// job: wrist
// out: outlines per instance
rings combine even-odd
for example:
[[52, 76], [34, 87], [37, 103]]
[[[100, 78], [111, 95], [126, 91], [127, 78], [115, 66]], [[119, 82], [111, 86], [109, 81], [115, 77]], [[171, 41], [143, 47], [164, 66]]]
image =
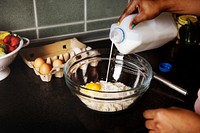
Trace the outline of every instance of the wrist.
[[166, 3], [165, 2], [169, 0], [164, 1], [162, 0], [157, 1], [159, 2], [159, 6], [160, 12], [164, 12], [167, 11], [167, 7], [168, 8]]
[[164, 0], [159, 0], [160, 5], [159, 3], [160, 7], [160, 12], [172, 12], [173, 14], [173, 8], [177, 5], [175, 4], [176, 2], [175, 1], [177, 0], [166, 0], [162, 1]]

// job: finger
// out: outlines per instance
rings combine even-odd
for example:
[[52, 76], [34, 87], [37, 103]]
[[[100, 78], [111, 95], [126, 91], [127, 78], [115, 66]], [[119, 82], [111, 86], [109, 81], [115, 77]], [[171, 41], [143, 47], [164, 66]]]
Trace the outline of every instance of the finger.
[[154, 122], [155, 124], [154, 120], [146, 120], [145, 123], [145, 127], [148, 129], [153, 129], [154, 130], [155, 129], [155, 125]]
[[135, 10], [134, 6], [133, 8], [129, 8], [125, 9], [125, 10], [121, 16], [120, 17], [118, 21], [119, 22], [121, 23], [122, 20], [129, 15]]
[[147, 133], [159, 133], [154, 130], [151, 130]]
[[136, 25], [141, 22], [147, 19], [144, 17], [146, 17], [144, 13], [142, 12], [141, 12], [139, 13], [135, 16], [131, 22], [131, 24], [135, 24]]
[[153, 119], [155, 117], [156, 113], [156, 111], [154, 110], [145, 110], [143, 113], [144, 118], [149, 119]]
[[124, 11], [123, 12], [121, 16], [119, 17], [118, 22], [121, 22], [124, 18], [132, 13], [136, 10], [136, 1], [132, 1], [134, 0], [130, 1], [128, 5]]

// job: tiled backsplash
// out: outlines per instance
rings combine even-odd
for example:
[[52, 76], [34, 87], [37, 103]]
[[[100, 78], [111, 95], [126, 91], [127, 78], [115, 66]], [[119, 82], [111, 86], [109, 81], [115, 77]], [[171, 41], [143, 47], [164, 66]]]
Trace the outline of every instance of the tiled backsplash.
[[109, 30], [112, 23], [116, 23], [119, 16], [122, 12], [126, 6], [129, 0], [0, 0], [0, 10], [1, 14], [0, 25], [0, 31], [7, 30], [12, 31], [19, 34], [19, 35], [27, 37], [33, 40], [41, 39], [58, 36], [65, 35], [81, 34], [86, 33], [102, 31]]

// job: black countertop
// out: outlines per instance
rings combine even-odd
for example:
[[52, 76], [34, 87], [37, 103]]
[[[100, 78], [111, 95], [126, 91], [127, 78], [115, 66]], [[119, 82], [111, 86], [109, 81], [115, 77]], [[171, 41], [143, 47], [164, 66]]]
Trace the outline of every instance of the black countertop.
[[[19, 133], [52, 132], [56, 133], [73, 132], [77, 132], [84, 133], [82, 132], [109, 133], [143, 133], [148, 132], [144, 125], [145, 120], [142, 115], [143, 111], [147, 109], [154, 108], [176, 106], [193, 110], [193, 106], [200, 83], [195, 77], [200, 75], [200, 52], [199, 47], [190, 53], [183, 52], [176, 57], [178, 57], [174, 62], [172, 72], [164, 74], [158, 71], [158, 64], [166, 59], [167, 55], [169, 52], [169, 45], [166, 45], [160, 48], [138, 53], [148, 60], [152, 66], [153, 70], [164, 77], [187, 90], [189, 94], [185, 96], [175, 91], [154, 79], [152, 81], [149, 89], [137, 103], [129, 109], [115, 113], [101, 113], [86, 108], [77, 101], [66, 86], [63, 78], [52, 78], [51, 82], [44, 82], [40, 80], [40, 77], [35, 75], [34, 71], [27, 66], [19, 55], [16, 58], [12, 64], [10, 65], [11, 71], [10, 75], [4, 80], [0, 81], [0, 132], [4, 133], [11, 132]], [[86, 44], [94, 48], [101, 47], [110, 46], [110, 40], [88, 43]]]

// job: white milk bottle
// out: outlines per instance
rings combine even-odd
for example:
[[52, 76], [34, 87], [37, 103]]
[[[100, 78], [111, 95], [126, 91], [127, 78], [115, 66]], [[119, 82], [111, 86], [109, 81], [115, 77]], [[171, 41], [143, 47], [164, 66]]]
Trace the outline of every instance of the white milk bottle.
[[117, 23], [112, 24], [111, 27], [109, 36], [110, 40], [114, 43], [119, 52], [125, 54], [134, 53], [147, 50], [154, 49], [160, 47], [168, 42], [172, 40], [177, 36], [178, 30], [177, 26], [172, 14], [170, 13], [165, 12], [163, 13], [162, 13], [157, 17], [151, 20], [149, 20], [142, 22], [138, 24], [132, 29], [129, 28], [130, 23], [133, 18], [137, 14], [134, 14], [130, 15], [123, 19], [123, 20], [120, 25], [117, 25]]

